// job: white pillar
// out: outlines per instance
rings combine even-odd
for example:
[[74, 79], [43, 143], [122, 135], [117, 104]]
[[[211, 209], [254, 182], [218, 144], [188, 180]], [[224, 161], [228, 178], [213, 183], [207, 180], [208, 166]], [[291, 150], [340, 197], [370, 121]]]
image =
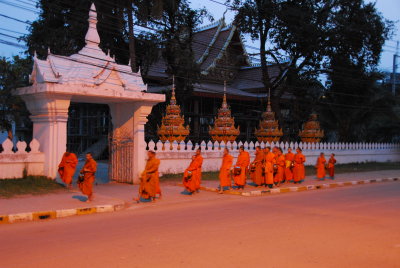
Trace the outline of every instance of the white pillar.
[[24, 100], [31, 115], [30, 117], [33, 123], [33, 138], [38, 140], [40, 144], [39, 150], [44, 153], [45, 157], [44, 171], [44, 175], [51, 178], [55, 178], [57, 174], [58, 165], [61, 160], [63, 154], [66, 150], [67, 138], [67, 132], [68, 110], [70, 103], [70, 96], [48, 94], [42, 93], [44, 94], [28, 95], [21, 96]]
[[134, 183], [140, 183], [140, 173], [145, 169], [147, 155], [146, 152], [145, 133], [144, 126], [148, 120], [147, 121], [147, 117], [151, 112], [152, 108], [154, 104], [148, 104], [138, 103], [135, 105], [134, 118], [134, 129], [133, 133], [134, 137], [134, 153], [133, 158], [134, 164], [133, 162], [134, 174]]

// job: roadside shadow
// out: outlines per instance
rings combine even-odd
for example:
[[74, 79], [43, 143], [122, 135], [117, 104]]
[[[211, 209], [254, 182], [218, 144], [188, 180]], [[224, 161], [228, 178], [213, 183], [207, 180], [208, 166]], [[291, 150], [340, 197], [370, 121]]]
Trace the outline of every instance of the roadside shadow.
[[88, 198], [84, 196], [79, 195], [75, 195], [71, 197], [75, 199], [76, 199], [82, 202], [86, 202]]

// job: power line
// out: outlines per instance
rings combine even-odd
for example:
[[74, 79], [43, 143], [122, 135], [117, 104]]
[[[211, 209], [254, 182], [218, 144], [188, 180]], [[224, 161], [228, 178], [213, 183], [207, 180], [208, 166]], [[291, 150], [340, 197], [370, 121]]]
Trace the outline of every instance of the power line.
[[[263, 82], [260, 80], [256, 80], [252, 79], [251, 81]], [[217, 69], [221, 69], [223, 68], [219, 68]], [[249, 80], [251, 79], [246, 79]], [[15, 36], [14, 38], [16, 38]], [[225, 70], [226, 70], [226, 69], [225, 68]]]

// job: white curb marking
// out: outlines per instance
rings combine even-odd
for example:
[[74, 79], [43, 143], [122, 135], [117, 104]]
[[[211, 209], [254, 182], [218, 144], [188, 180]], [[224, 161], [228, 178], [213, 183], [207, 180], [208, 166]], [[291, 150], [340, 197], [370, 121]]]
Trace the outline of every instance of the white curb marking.
[[56, 210], [56, 217], [59, 218], [72, 216], [77, 214], [77, 209], [64, 209], [62, 210]]
[[33, 220], [33, 216], [32, 213], [20, 213], [16, 214], [10, 214], [9, 217], [9, 221], [10, 223], [17, 222], [31, 221]]

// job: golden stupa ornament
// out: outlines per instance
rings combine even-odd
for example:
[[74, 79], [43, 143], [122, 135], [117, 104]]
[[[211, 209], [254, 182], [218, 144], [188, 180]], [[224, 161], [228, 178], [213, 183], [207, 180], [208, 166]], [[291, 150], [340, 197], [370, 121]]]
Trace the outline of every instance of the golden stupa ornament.
[[259, 124], [259, 128], [255, 130], [254, 134], [259, 142], [278, 142], [283, 135], [282, 129], [279, 128], [279, 124], [277, 120], [275, 120], [275, 113], [272, 111], [270, 101], [270, 90], [268, 96], [267, 110], [262, 115], [262, 120], [260, 120]]
[[[164, 143], [169, 140], [170, 144], [170, 148], [172, 149], [172, 145], [173, 141], [177, 141], [178, 143], [182, 142], [186, 138], [190, 131], [189, 126], [184, 127], [184, 118], [181, 114], [181, 110], [179, 105], [177, 105], [175, 94], [175, 80], [173, 75], [172, 95], [170, 101], [166, 108], [166, 115], [162, 119], [162, 124], [158, 128], [157, 133], [159, 137], [163, 144], [163, 150], [164, 148]], [[178, 145], [178, 149], [180, 149], [179, 144]]]
[[309, 118], [309, 119], [303, 126], [303, 130], [299, 132], [299, 138], [300, 136], [302, 142], [314, 143], [318, 142], [322, 141], [321, 140], [324, 136], [324, 131], [320, 129], [320, 125], [317, 119], [317, 115], [316, 113], [312, 113]]
[[213, 127], [209, 126], [209, 134], [211, 137], [212, 141], [221, 143], [223, 140], [225, 143], [229, 141], [234, 142], [240, 133], [239, 126], [236, 129], [234, 119], [231, 115], [231, 110], [227, 104], [226, 97], [226, 81], [224, 81], [224, 92], [222, 105], [218, 112], [217, 116], [214, 121], [215, 122]]

